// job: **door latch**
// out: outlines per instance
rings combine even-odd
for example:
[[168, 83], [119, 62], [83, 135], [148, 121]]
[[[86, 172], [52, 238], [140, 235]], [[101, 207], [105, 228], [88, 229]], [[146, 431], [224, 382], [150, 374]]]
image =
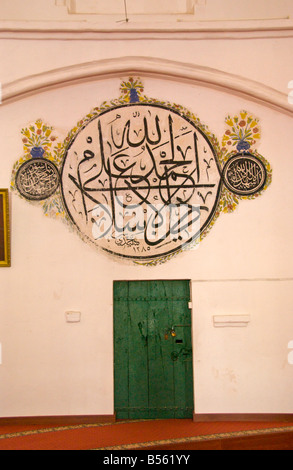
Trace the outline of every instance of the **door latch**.
[[170, 333], [171, 337], [176, 337], [176, 333], [173, 327], [171, 328], [166, 329], [164, 337], [165, 337], [165, 340], [169, 340], [168, 339]]

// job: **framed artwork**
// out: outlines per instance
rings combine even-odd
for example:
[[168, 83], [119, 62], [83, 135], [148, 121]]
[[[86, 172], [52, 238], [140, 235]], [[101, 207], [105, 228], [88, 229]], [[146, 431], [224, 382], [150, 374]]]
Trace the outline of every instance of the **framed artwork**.
[[0, 189], [0, 267], [8, 267], [11, 265], [10, 248], [10, 238], [9, 215], [9, 198], [8, 189]]

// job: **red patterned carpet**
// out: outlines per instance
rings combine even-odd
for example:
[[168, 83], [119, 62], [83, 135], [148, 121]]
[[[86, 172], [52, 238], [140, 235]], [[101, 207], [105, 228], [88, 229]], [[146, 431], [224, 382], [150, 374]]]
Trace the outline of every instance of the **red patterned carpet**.
[[289, 435], [293, 436], [293, 427], [288, 423], [275, 422], [271, 423], [249, 422], [227, 422], [205, 423], [195, 423], [191, 420], [152, 420], [150, 421], [119, 421], [113, 424], [83, 424], [51, 427], [31, 426], [0, 426], [0, 450], [136, 450], [159, 449], [192, 449], [195, 443], [208, 443], [213, 444], [222, 440], [229, 440], [252, 437], [277, 436], [282, 444], [282, 436]]

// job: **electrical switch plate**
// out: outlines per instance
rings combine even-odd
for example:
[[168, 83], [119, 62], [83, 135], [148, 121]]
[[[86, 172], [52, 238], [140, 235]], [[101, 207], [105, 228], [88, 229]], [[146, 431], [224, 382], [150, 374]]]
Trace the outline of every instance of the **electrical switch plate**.
[[77, 311], [67, 311], [66, 313], [65, 311], [66, 318], [66, 322], [71, 323], [75, 323], [80, 322], [81, 318], [81, 312]]

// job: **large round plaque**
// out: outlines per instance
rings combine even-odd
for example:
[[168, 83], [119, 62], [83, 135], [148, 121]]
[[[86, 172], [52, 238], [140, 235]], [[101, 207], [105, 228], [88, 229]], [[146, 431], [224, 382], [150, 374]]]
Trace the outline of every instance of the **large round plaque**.
[[78, 131], [72, 139], [65, 153], [62, 174], [62, 190], [64, 203], [68, 214], [80, 232], [89, 240], [103, 249], [121, 256], [136, 259], [150, 259], [176, 252], [196, 239], [213, 217], [219, 198], [221, 178], [216, 154], [208, 137], [193, 121], [173, 109], [156, 104], [136, 103], [113, 108], [99, 114]]

